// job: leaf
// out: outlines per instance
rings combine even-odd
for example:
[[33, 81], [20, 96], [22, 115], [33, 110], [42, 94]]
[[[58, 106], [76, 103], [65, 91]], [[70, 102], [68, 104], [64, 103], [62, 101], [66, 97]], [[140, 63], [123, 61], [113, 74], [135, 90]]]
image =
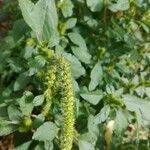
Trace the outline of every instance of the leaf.
[[148, 98], [149, 97], [150, 99], [150, 87], [146, 87], [145, 90], [145, 92]]
[[71, 32], [73, 33], [68, 33], [68, 36], [73, 43], [77, 45], [78, 46], [73, 46], [71, 47], [74, 54], [79, 60], [87, 64], [90, 64], [91, 60], [91, 56], [88, 52], [87, 47], [85, 41], [80, 34], [76, 33], [75, 33]]
[[12, 104], [13, 105], [9, 105], [9, 107], [7, 109], [9, 117], [10, 120], [15, 121], [20, 121], [23, 115], [21, 113], [17, 106], [16, 106]]
[[32, 60], [29, 62], [30, 69], [29, 70], [29, 76], [31, 76], [38, 72], [43, 66], [44, 68], [44, 66], [46, 62], [45, 58], [40, 55], [37, 56]]
[[58, 45], [59, 41], [59, 36], [57, 28], [58, 24], [58, 18], [55, 2], [55, 0], [45, 0], [46, 2], [47, 7], [46, 12], [45, 20], [43, 28], [43, 37], [44, 41], [48, 42], [49, 46], [52, 47], [56, 45]]
[[19, 103], [20, 109], [23, 115], [28, 116], [30, 116], [32, 112], [34, 106], [33, 105], [33, 97], [34, 97], [32, 93], [28, 91], [24, 92], [24, 95], [20, 98]]
[[44, 95], [40, 95], [36, 96], [33, 100], [33, 105], [35, 106], [39, 106], [43, 104], [44, 100]]
[[90, 132], [80, 135], [79, 140], [79, 150], [95, 150], [94, 146], [95, 146], [97, 138], [98, 137], [94, 136], [96, 135]]
[[37, 115], [33, 122], [32, 126], [33, 128], [37, 128], [42, 125], [45, 119], [44, 115], [43, 114], [39, 114], [38, 117]]
[[8, 62], [10, 67], [14, 72], [19, 73], [21, 72], [24, 64], [22, 61], [22, 59], [17, 57], [14, 57], [7, 60], [7, 62]]
[[26, 49], [23, 49], [22, 53], [24, 58], [27, 59], [31, 58], [33, 54], [36, 54], [37, 50], [37, 49], [32, 46], [27, 45], [25, 48]]
[[76, 25], [77, 19], [78, 18], [70, 18], [70, 20], [69, 18], [65, 24], [66, 24], [66, 29], [70, 29], [74, 27]]
[[89, 115], [88, 120], [88, 125], [87, 125], [88, 127], [88, 131], [93, 133], [97, 136], [99, 136], [99, 127], [97, 123], [96, 125], [95, 118], [93, 115]]
[[41, 41], [42, 39], [42, 32], [45, 18], [46, 12], [46, 4], [45, 0], [40, 0], [35, 4], [33, 3], [29, 0], [19, 0], [19, 5], [21, 9], [23, 17], [26, 22], [36, 34], [38, 40]]
[[12, 81], [9, 86], [8, 84], [8, 88], [7, 86], [2, 93], [2, 96], [5, 97], [9, 97], [13, 92], [13, 85], [14, 85]]
[[91, 72], [90, 78], [91, 78], [90, 84], [89, 85], [89, 89], [90, 91], [94, 90], [102, 79], [103, 75], [103, 71], [100, 63], [98, 62], [94, 67]]
[[122, 11], [130, 9], [129, 8], [129, 1], [127, 0], [118, 0], [117, 3], [112, 3], [110, 2], [108, 6], [109, 9], [113, 12]]
[[87, 48], [86, 45], [85, 41], [82, 36], [78, 33], [70, 32], [72, 33], [68, 33], [68, 36], [72, 42], [78, 46], [83, 48], [86, 49]]
[[87, 5], [90, 9], [92, 12], [97, 12], [102, 10], [104, 4], [103, 0], [86, 0]]
[[138, 114], [139, 112], [143, 118], [144, 119], [148, 121], [150, 121], [150, 114], [149, 116], [150, 112], [150, 108], [149, 110], [150, 106], [150, 102], [143, 99], [141, 99], [135, 96], [127, 94], [128, 95], [123, 95], [123, 99], [125, 104], [126, 105], [128, 110], [133, 111], [134, 111]]
[[83, 66], [82, 66], [80, 62], [74, 55], [67, 53], [63, 53], [63, 56], [70, 62], [71, 66], [72, 74], [75, 79], [76, 79], [85, 74], [85, 70]]
[[44, 145], [45, 150], [54, 150], [54, 147], [52, 142], [46, 141], [45, 140]]
[[49, 142], [53, 140], [56, 136], [58, 133], [58, 129], [54, 123], [50, 122], [45, 122], [44, 124], [39, 127], [33, 135], [32, 139], [34, 139], [40, 141], [49, 141]]
[[99, 103], [103, 96], [102, 95], [102, 94], [94, 92], [87, 92], [85, 93], [81, 93], [80, 96], [85, 100], [94, 105], [97, 105]]
[[27, 25], [24, 21], [23, 19], [18, 19], [20, 20], [15, 21], [13, 28], [12, 32], [13, 30], [13, 37], [15, 42], [19, 41], [23, 36], [24, 38], [25, 32], [26, 34], [29, 30], [29, 27]]
[[64, 17], [66, 18], [71, 16], [73, 12], [73, 8], [74, 6], [71, 0], [62, 0], [62, 2], [61, 0], [59, 5], [61, 10]]
[[3, 122], [0, 120], [0, 136], [5, 136], [9, 134], [15, 132], [13, 131], [17, 130], [17, 127], [15, 125], [9, 124], [6, 122], [1, 123]]
[[95, 150], [94, 146], [90, 143], [86, 141], [79, 140], [79, 150]]
[[14, 84], [14, 91], [17, 91], [22, 89], [29, 83], [30, 79], [29, 74], [28, 76], [28, 72], [23, 72], [25, 73], [21, 73], [17, 78]]
[[87, 49], [85, 49], [81, 47], [72, 46], [71, 48], [75, 56], [81, 61], [87, 64], [90, 64], [91, 60], [91, 56], [88, 52]]
[[122, 132], [127, 128], [128, 124], [127, 117], [126, 118], [125, 111], [124, 113], [122, 109], [118, 109], [120, 110], [117, 110], [116, 114], [115, 125], [115, 132], [117, 135], [121, 135]]
[[30, 146], [32, 141], [27, 141], [29, 142], [26, 142], [16, 147], [15, 146], [15, 150], [28, 150]]
[[108, 117], [110, 113], [110, 106], [109, 105], [106, 105], [101, 109], [100, 113], [97, 114], [94, 118], [94, 120], [95, 124], [99, 124], [105, 121], [106, 121], [106, 120]]

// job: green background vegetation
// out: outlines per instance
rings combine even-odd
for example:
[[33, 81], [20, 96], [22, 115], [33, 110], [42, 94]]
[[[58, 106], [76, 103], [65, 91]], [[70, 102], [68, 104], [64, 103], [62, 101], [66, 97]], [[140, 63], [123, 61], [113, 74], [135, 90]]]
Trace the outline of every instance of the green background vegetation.
[[63, 101], [62, 97], [70, 97], [60, 91], [56, 94], [50, 95], [52, 100], [51, 109], [48, 108], [47, 115], [43, 115], [43, 107], [46, 103], [45, 91], [51, 86], [52, 76], [49, 80], [49, 86], [46, 77], [52, 69], [50, 65], [50, 57], [53, 53], [56, 57], [63, 57], [69, 62], [72, 74], [72, 78], [64, 77], [64, 73], [60, 75], [62, 81], [56, 80], [63, 89], [68, 82], [73, 84], [74, 98], [74, 120], [75, 118], [73, 141], [73, 150], [101, 150], [105, 149], [118, 150], [124, 149], [135, 150], [145, 150], [150, 149], [149, 133], [150, 125], [150, 0], [42, 0], [36, 1], [24, 0], [12, 1], [8, 0], [4, 2], [0, 16], [0, 21], [5, 21], [4, 17], [9, 19], [5, 20], [9, 25], [7, 31], [1, 32], [0, 43], [0, 137], [13, 133], [14, 137], [13, 143], [16, 150], [25, 150], [29, 149], [42, 150], [55, 150], [60, 149], [62, 127], [64, 122], [64, 111], [67, 104], [62, 106]]

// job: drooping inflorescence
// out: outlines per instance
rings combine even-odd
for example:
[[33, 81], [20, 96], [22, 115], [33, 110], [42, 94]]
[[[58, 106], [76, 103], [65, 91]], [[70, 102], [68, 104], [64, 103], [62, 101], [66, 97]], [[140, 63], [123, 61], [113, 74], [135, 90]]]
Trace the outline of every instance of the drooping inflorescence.
[[43, 108], [43, 111], [42, 112], [44, 116], [47, 116], [49, 112], [52, 102], [53, 96], [54, 96], [54, 92], [56, 80], [56, 71], [57, 69], [55, 64], [51, 64], [53, 65], [50, 65], [50, 67], [48, 67], [49, 69], [46, 73], [45, 83], [46, 89], [44, 92], [45, 100], [46, 98], [46, 103]]
[[61, 88], [62, 102], [62, 111], [64, 120], [63, 122], [63, 126], [61, 140], [61, 149], [64, 150], [71, 150], [73, 141], [74, 125], [74, 96], [72, 82], [71, 72], [69, 63], [64, 59], [66, 58], [60, 57], [58, 61], [59, 63], [59, 77], [61, 84], [60, 83]]
[[[61, 99], [61, 107], [63, 118], [63, 123], [61, 133], [61, 145], [60, 145], [62, 150], [71, 150], [73, 142], [74, 128], [74, 95], [73, 91], [72, 78], [70, 66], [68, 61], [62, 56], [56, 56], [54, 53], [52, 57], [51, 53], [47, 53], [47, 59], [48, 61], [46, 69], [44, 73], [45, 79], [45, 89], [44, 94], [46, 101], [46, 102], [43, 108], [43, 112], [44, 116], [47, 116], [50, 110], [51, 106], [52, 103], [55, 96], [56, 91], [60, 91]], [[49, 49], [44, 49], [44, 55], [48, 50]]]

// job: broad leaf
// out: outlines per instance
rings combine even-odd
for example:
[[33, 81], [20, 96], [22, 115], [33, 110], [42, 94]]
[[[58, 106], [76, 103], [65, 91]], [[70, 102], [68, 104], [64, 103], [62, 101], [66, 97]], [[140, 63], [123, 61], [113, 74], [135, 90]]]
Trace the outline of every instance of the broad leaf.
[[117, 110], [116, 114], [115, 125], [115, 133], [119, 135], [121, 135], [122, 132], [127, 128], [128, 124], [127, 117], [125, 113], [125, 111], [124, 113], [122, 109], [118, 109], [120, 110]]
[[89, 85], [89, 89], [90, 91], [94, 90], [102, 79], [103, 75], [103, 71], [100, 63], [98, 62], [94, 67], [91, 72], [90, 78], [91, 78], [90, 84]]
[[71, 47], [74, 54], [79, 60], [87, 64], [89, 64], [91, 61], [91, 56], [88, 51], [85, 41], [80, 34], [76, 33], [72, 33], [74, 32], [68, 34], [68, 35], [70, 39], [73, 43], [77, 45], [78, 46], [73, 46]]
[[20, 121], [23, 116], [17, 106], [13, 105], [10, 105], [7, 110], [8, 110], [8, 115], [10, 120], [15, 121]]
[[33, 100], [34, 107], [35, 106], [39, 106], [43, 104], [44, 100], [44, 95], [40, 95], [36, 96]]
[[98, 137], [94, 136], [96, 135], [90, 132], [80, 135], [79, 140], [79, 150], [95, 150], [94, 146], [95, 146], [97, 138]]
[[81, 63], [80, 62], [75, 56], [68, 53], [64, 53], [63, 55], [71, 64], [72, 74], [75, 79], [76, 77], [76, 79], [85, 74], [85, 70]]
[[46, 7], [47, 5], [45, 20], [43, 28], [43, 39], [47, 42], [48, 42], [50, 47], [52, 47], [58, 44], [59, 40], [57, 28], [58, 24], [58, 17], [55, 4], [55, 0], [45, 0], [46, 2]]
[[15, 125], [11, 124], [10, 124], [6, 121], [0, 120], [0, 136], [4, 136], [14, 132], [16, 129], [17, 131], [17, 127]]
[[93, 13], [94, 12], [101, 11], [103, 7], [104, 3], [103, 0], [86, 0], [87, 5], [90, 9]]
[[58, 133], [58, 129], [54, 123], [50, 122], [46, 122], [38, 128], [35, 133], [34, 133], [32, 138], [39, 141], [49, 141], [49, 142], [53, 140], [56, 136]]
[[135, 96], [131, 95], [123, 95], [123, 99], [126, 106], [127, 106], [128, 110], [137, 112], [137, 113], [141, 112], [140, 113], [143, 118], [144, 119], [150, 121], [150, 114], [149, 116], [150, 112], [150, 102], [143, 99], [141, 99]]
[[32, 93], [28, 91], [24, 92], [24, 95], [20, 98], [19, 103], [20, 109], [23, 115], [28, 116], [30, 116], [32, 112], [34, 106], [33, 103], [33, 97], [34, 97]]
[[108, 117], [110, 113], [110, 106], [108, 105], [106, 105], [101, 109], [100, 113], [97, 114], [94, 118], [94, 120], [95, 124], [99, 124], [105, 121]]
[[26, 142], [16, 147], [15, 146], [15, 150], [28, 150], [30, 146], [32, 141], [27, 141], [29, 142]]
[[118, 0], [117, 3], [109, 3], [108, 7], [112, 12], [123, 11], [129, 9], [129, 0]]
[[29, 32], [29, 27], [27, 25], [24, 21], [23, 19], [19, 19], [21, 20], [17, 20], [14, 24], [13, 29], [13, 37], [15, 41], [16, 42], [22, 38], [23, 36], [24, 38], [25, 32], [26, 34], [28, 30]]
[[29, 76], [31, 76], [38, 72], [45, 64], [46, 62], [45, 58], [42, 56], [39, 55], [37, 56], [32, 60], [29, 62], [29, 68], [30, 66], [29, 72]]
[[74, 27], [77, 21], [77, 18], [72, 18], [68, 19], [66, 23], [65, 22], [66, 28], [66, 29], [70, 29]]
[[70, 17], [72, 15], [73, 11], [73, 6], [74, 8], [72, 1], [70, 0], [64, 0], [60, 1], [60, 4], [59, 5], [63, 15], [65, 18], [68, 17]]
[[28, 76], [28, 72], [23, 72], [25, 73], [20, 74], [16, 80], [14, 84], [14, 91], [17, 91], [22, 89], [29, 83], [30, 79], [29, 74]]
[[42, 32], [45, 18], [46, 12], [46, 4], [45, 0], [40, 0], [35, 4], [33, 3], [29, 0], [19, 0], [19, 5], [21, 9], [23, 17], [26, 22], [36, 34], [37, 37], [40, 42], [42, 39]]
[[101, 93], [95, 92], [87, 92], [85, 93], [81, 93], [80, 96], [85, 100], [94, 105], [97, 105], [99, 103], [103, 96]]

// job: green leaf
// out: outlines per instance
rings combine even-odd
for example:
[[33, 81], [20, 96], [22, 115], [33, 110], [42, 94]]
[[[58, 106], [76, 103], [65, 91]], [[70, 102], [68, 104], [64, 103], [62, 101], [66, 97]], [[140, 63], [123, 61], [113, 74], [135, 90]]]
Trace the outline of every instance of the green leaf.
[[14, 85], [12, 81], [9, 86], [8, 84], [8, 88], [7, 86], [2, 93], [2, 96], [5, 97], [9, 97], [13, 92], [13, 85]]
[[24, 38], [25, 32], [26, 34], [29, 30], [29, 28], [26, 23], [25, 23], [23, 19], [21, 19], [17, 20], [14, 24], [13, 29], [13, 37], [15, 42], [19, 41], [23, 36]]
[[122, 132], [127, 128], [128, 124], [127, 117], [125, 113], [125, 111], [124, 113], [122, 109], [118, 109], [120, 110], [117, 110], [116, 114], [115, 125], [115, 131], [117, 135], [121, 135]]
[[129, 8], [129, 1], [127, 0], [118, 0], [117, 3], [112, 3], [110, 2], [108, 6], [109, 9], [113, 12], [122, 11], [130, 9]]
[[52, 47], [56, 45], [58, 45], [59, 41], [59, 37], [57, 28], [58, 24], [58, 18], [55, 2], [55, 0], [45, 0], [46, 2], [47, 7], [46, 12], [45, 20], [43, 28], [43, 37], [44, 41], [48, 42], [49, 46]]
[[74, 27], [76, 25], [77, 19], [78, 18], [70, 18], [70, 20], [69, 18], [65, 24], [66, 25], [66, 29], [70, 29]]
[[71, 32], [73, 33], [68, 33], [68, 36], [73, 43], [77, 45], [78, 46], [73, 46], [71, 47], [74, 54], [79, 60], [87, 64], [90, 64], [91, 60], [91, 56], [88, 51], [87, 48], [85, 41], [80, 34], [76, 33], [75, 33]]
[[71, 0], [62, 0], [62, 2], [61, 0], [59, 5], [63, 15], [65, 18], [68, 17], [70, 17], [71, 16], [73, 12], [73, 8], [74, 6]]
[[148, 98], [149, 97], [150, 99], [150, 87], [146, 87], [145, 90], [145, 92]]
[[23, 17], [26, 22], [36, 34], [37, 37], [40, 42], [42, 39], [42, 32], [45, 18], [46, 12], [46, 4], [45, 0], [40, 0], [35, 4], [33, 3], [29, 0], [19, 0], [19, 5], [21, 9]]
[[14, 58], [10, 58], [6, 61], [8, 62], [10, 67], [13, 71], [17, 73], [21, 72], [22, 68], [23, 70], [23, 64], [24, 66], [22, 59], [17, 57], [12, 57]]
[[32, 93], [28, 91], [24, 92], [24, 95], [20, 98], [19, 103], [20, 109], [23, 115], [28, 116], [30, 116], [32, 112], [34, 106], [33, 103], [33, 97], [34, 97]]
[[71, 48], [75, 56], [82, 62], [87, 63], [85, 64], [90, 64], [91, 62], [91, 56], [88, 52], [87, 49], [86, 49], [82, 47], [80, 47], [72, 46]]
[[46, 141], [45, 140], [44, 145], [45, 150], [54, 150], [54, 147], [52, 142]]
[[96, 135], [90, 132], [80, 135], [79, 140], [79, 144], [78, 142], [79, 146], [79, 150], [95, 150], [94, 146], [95, 146], [97, 138], [98, 137], [94, 136]]
[[49, 142], [53, 140], [56, 136], [58, 133], [58, 129], [54, 123], [50, 122], [45, 122], [44, 124], [39, 127], [33, 135], [32, 139], [34, 139], [40, 141], [49, 141]]
[[45, 64], [46, 62], [45, 58], [40, 55], [37, 56], [32, 60], [29, 62], [30, 69], [29, 70], [29, 76], [31, 76], [38, 72]]
[[28, 72], [23, 72], [25, 73], [21, 73], [17, 78], [14, 84], [14, 91], [17, 91], [22, 89], [29, 83], [30, 79], [29, 74], [28, 76]]
[[10, 124], [6, 121], [4, 121], [0, 120], [0, 136], [4, 136], [14, 132], [16, 129], [17, 131], [17, 127], [14, 125]]
[[128, 110], [137, 112], [138, 115], [140, 113], [143, 118], [144, 119], [148, 121], [150, 121], [150, 114], [149, 116], [150, 112], [150, 108], [149, 110], [150, 106], [150, 102], [143, 99], [141, 99], [135, 96], [131, 95], [130, 95], [126, 94], [128, 95], [123, 95], [123, 99], [125, 104], [126, 105]]
[[17, 106], [16, 106], [12, 104], [13, 105], [9, 105], [8, 109], [7, 107], [9, 119], [13, 121], [20, 121], [23, 115], [21, 113]]
[[90, 9], [92, 12], [97, 12], [102, 10], [104, 3], [104, 1], [102, 0], [86, 0], [87, 5]]
[[43, 114], [39, 114], [38, 117], [37, 115], [33, 122], [32, 126], [33, 128], [37, 128], [42, 125], [45, 119], [44, 115]]
[[89, 89], [90, 91], [94, 90], [102, 79], [103, 75], [103, 71], [100, 63], [98, 62], [94, 67], [91, 72], [90, 78], [91, 78], [90, 84], [89, 85]]
[[110, 106], [109, 105], [106, 105], [101, 109], [100, 113], [97, 114], [94, 118], [94, 120], [95, 124], [99, 124], [105, 121], [106, 121], [106, 120], [108, 117], [110, 113]]
[[36, 54], [37, 50], [38, 49], [36, 49], [32, 46], [27, 45], [23, 50], [22, 53], [24, 58], [27, 59], [31, 58], [33, 54]]
[[94, 146], [90, 143], [86, 141], [80, 140], [79, 141], [78, 145], [79, 143], [79, 150], [95, 150]]
[[93, 133], [97, 136], [99, 136], [99, 127], [97, 123], [95, 121], [95, 117], [93, 115], [89, 115], [88, 120], [88, 125], [87, 125], [88, 127], [88, 131]]
[[30, 146], [32, 141], [27, 141], [29, 142], [26, 142], [16, 147], [15, 146], [15, 150], [28, 150]]
[[103, 96], [101, 93], [95, 92], [87, 92], [85, 93], [81, 93], [80, 96], [85, 100], [94, 105], [97, 105], [99, 103]]
[[63, 56], [70, 62], [71, 66], [72, 74], [75, 79], [76, 79], [85, 74], [86, 73], [84, 68], [81, 64], [79, 60], [73, 55], [68, 53], [64, 53]]
[[44, 95], [40, 95], [36, 96], [33, 100], [33, 105], [35, 106], [39, 106], [43, 104], [44, 100]]

